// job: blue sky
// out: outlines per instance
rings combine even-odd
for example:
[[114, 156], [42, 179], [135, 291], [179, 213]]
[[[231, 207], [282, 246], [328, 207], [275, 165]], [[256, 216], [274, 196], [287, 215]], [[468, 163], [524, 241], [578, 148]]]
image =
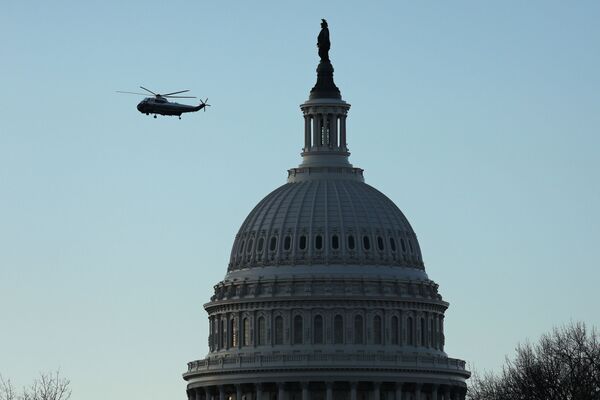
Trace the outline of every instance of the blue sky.
[[[0, 15], [1, 82], [0, 125], [0, 373], [24, 385], [41, 371], [59, 368], [71, 379], [75, 399], [138, 398], [153, 400], [186, 396], [181, 375], [188, 362], [207, 354], [207, 321], [202, 306], [225, 273], [233, 237], [246, 215], [263, 196], [285, 182], [286, 170], [300, 163], [303, 122], [298, 105], [308, 98], [318, 60], [315, 46], [321, 17], [329, 20], [336, 82], [350, 104], [348, 135], [352, 164], [365, 169], [366, 180], [397, 203], [417, 231], [429, 274], [451, 306], [446, 315], [447, 350], [450, 356], [466, 359], [476, 369], [498, 369], [520, 340], [535, 339], [554, 325], [580, 320], [600, 327], [598, 307], [600, 216], [600, 112], [600, 3], [591, 1], [415, 2], [321, 2], [89, 1], [25, 1], [4, 3]], [[160, 92], [188, 89], [213, 104], [208, 112], [155, 120], [136, 112], [137, 96], [115, 94], [116, 90], [136, 91], [139, 84]]]

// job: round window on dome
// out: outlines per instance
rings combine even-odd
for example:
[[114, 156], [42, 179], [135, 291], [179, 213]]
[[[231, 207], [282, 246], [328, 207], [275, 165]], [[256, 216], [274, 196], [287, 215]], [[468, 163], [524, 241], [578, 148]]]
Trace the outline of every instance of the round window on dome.
[[380, 236], [378, 236], [377, 239], [377, 244], [379, 251], [383, 251], [384, 249], [384, 242], [382, 237]]
[[339, 239], [338, 235], [333, 234], [331, 241], [331, 245], [332, 249], [336, 250], [339, 249]]
[[291, 238], [289, 235], [285, 237], [284, 242], [284, 250], [289, 251], [291, 247]]
[[349, 235], [348, 238], [348, 249], [353, 250], [355, 249], [355, 239], [353, 235]]
[[363, 236], [363, 246], [365, 250], [370, 250], [370, 239], [367, 235]]
[[317, 235], [315, 238], [315, 248], [318, 250], [322, 250], [323, 246], [323, 240], [322, 235]]
[[261, 237], [258, 241], [257, 250], [257, 252], [261, 253], [263, 251], [264, 243], [264, 238]]
[[306, 237], [305, 235], [301, 235], [299, 239], [299, 246], [300, 250], [305, 250], [307, 242]]
[[270, 240], [269, 249], [271, 251], [275, 251], [276, 249], [277, 244], [277, 240], [276, 236], [272, 236]]
[[392, 237], [390, 237], [390, 245], [392, 252], [395, 252], [396, 250], [396, 243], [394, 238]]

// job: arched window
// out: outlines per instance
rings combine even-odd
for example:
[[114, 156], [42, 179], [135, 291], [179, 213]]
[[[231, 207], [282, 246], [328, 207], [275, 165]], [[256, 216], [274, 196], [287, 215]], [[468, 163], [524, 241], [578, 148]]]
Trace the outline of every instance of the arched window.
[[391, 321], [391, 336], [392, 344], [397, 345], [399, 344], [399, 336], [398, 321], [398, 317], [394, 316], [392, 316]]
[[265, 322], [265, 318], [261, 316], [261, 317], [258, 318], [256, 333], [257, 345], [261, 346], [266, 344], [266, 335]]
[[315, 238], [315, 246], [316, 250], [322, 250], [323, 246], [323, 239], [322, 235], [317, 235]]
[[296, 344], [302, 344], [303, 342], [303, 321], [302, 316], [298, 315], [297, 314], [294, 318], [293, 333], [293, 343]]
[[262, 237], [260, 238], [259, 238], [257, 246], [257, 252], [260, 253], [263, 251], [264, 243], [264, 238]]
[[377, 239], [377, 244], [379, 251], [383, 251], [384, 249], [384, 242], [382, 237], [380, 236], [378, 236]]
[[320, 315], [316, 315], [314, 318], [313, 326], [314, 334], [314, 343], [317, 344], [323, 344], [324, 342], [323, 327], [323, 317]]
[[429, 345], [432, 347], [436, 347], [434, 341], [434, 326], [433, 319], [429, 319], [429, 328], [430, 338]]
[[238, 254], [241, 255], [242, 255], [245, 242], [246, 241], [242, 240], [238, 250]]
[[305, 235], [301, 235], [299, 239], [299, 249], [301, 250], [305, 250], [306, 248], [306, 241], [307, 243], [306, 237]]
[[290, 236], [286, 236], [284, 240], [284, 250], [289, 251], [291, 247], [291, 238]]
[[406, 253], [406, 246], [404, 241], [403, 238], [400, 238], [401, 248], [402, 248], [402, 252]]
[[334, 344], [343, 344], [344, 342], [344, 328], [343, 317], [340, 315], [336, 315], [334, 318]]
[[277, 240], [276, 236], [272, 236], [270, 240], [269, 250], [271, 251], [275, 251], [276, 249], [277, 244]]
[[243, 319], [242, 328], [242, 345], [245, 346], [249, 346], [250, 344], [250, 325], [248, 317]]
[[363, 344], [364, 342], [364, 334], [363, 321], [363, 317], [360, 315], [356, 315], [354, 319], [354, 343], [357, 344]]
[[348, 249], [353, 250], [355, 249], [355, 239], [353, 235], [349, 235], [348, 238]]
[[248, 245], [246, 251], [248, 254], [251, 253], [253, 244], [253, 240], [251, 238], [248, 242]]
[[331, 239], [331, 246], [333, 250], [335, 250], [339, 249], [339, 236], [334, 234]]
[[233, 348], [238, 346], [238, 341], [237, 322], [235, 318], [231, 318], [229, 321], [229, 333], [230, 331], [229, 340], [229, 347]]
[[366, 251], [370, 250], [370, 239], [367, 235], [363, 236], [363, 247]]
[[412, 317], [408, 317], [407, 320], [407, 328], [406, 326], [407, 332], [407, 339], [408, 345], [414, 346], [414, 332], [413, 321]]
[[279, 345], [283, 344], [283, 317], [279, 316], [278, 315], [275, 319], [275, 328], [274, 343], [275, 345]]
[[392, 237], [390, 237], [390, 245], [392, 252], [395, 252], [396, 250], [396, 243], [394, 238]]
[[374, 344], [378, 345], [382, 344], [382, 321], [380, 316], [375, 316], [373, 320], [373, 334]]
[[426, 338], [426, 325], [425, 320], [426, 319], [422, 318], [420, 320], [420, 329], [421, 327], [420, 338], [421, 342], [420, 343], [421, 346], [425, 346]]
[[209, 334], [210, 336], [210, 351], [214, 351], [216, 346], [216, 338], [217, 336], [215, 319], [211, 318], [210, 323], [210, 330]]
[[221, 319], [220, 323], [219, 336], [219, 347], [220, 349], [225, 347], [226, 339], [226, 331], [225, 333], [226, 324], [224, 319]]

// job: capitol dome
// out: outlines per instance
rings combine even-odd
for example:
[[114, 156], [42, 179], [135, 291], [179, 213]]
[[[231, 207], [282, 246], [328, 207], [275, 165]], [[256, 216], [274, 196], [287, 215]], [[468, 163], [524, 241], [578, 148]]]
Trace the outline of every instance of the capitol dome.
[[252, 211], [241, 226], [233, 245], [228, 271], [268, 266], [285, 265], [381, 265], [424, 269], [417, 239], [407, 219], [394, 203], [381, 192], [358, 179], [340, 179], [334, 172], [325, 178], [286, 183], [266, 196]]
[[214, 286], [214, 293], [204, 306], [209, 318], [209, 352], [204, 358], [189, 362], [184, 376], [189, 400], [464, 400], [469, 373], [463, 360], [448, 357], [445, 351], [444, 314], [449, 305], [438, 291], [438, 285], [426, 274], [418, 240], [408, 220], [391, 199], [364, 182], [363, 170], [349, 163], [346, 122], [350, 105], [344, 101], [333, 79], [333, 68], [328, 56], [329, 42], [327, 23], [323, 20], [319, 43], [321, 61], [317, 69], [317, 81], [307, 101], [300, 105], [304, 120], [302, 160], [299, 166], [288, 170], [287, 182], [270, 193], [256, 205], [242, 224], [235, 238], [225, 278]]

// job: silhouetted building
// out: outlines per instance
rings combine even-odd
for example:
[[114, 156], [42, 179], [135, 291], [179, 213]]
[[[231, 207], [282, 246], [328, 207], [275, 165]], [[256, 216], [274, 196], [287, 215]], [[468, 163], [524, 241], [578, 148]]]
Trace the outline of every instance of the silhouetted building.
[[304, 119], [304, 145], [301, 165], [289, 170], [287, 182], [262, 199], [244, 221], [234, 241], [227, 274], [215, 287], [215, 293], [205, 307], [209, 317], [209, 354], [203, 359], [190, 362], [185, 376], [189, 400], [229, 399], [244, 400], [454, 400], [464, 398], [468, 373], [462, 360], [449, 358], [444, 351], [444, 313], [448, 306], [438, 291], [438, 285], [426, 274], [417, 237], [405, 216], [389, 198], [364, 182], [363, 170], [349, 164], [346, 118], [350, 105], [343, 100], [333, 80], [333, 66], [323, 56], [318, 68], [318, 80], [307, 101], [300, 106]]

